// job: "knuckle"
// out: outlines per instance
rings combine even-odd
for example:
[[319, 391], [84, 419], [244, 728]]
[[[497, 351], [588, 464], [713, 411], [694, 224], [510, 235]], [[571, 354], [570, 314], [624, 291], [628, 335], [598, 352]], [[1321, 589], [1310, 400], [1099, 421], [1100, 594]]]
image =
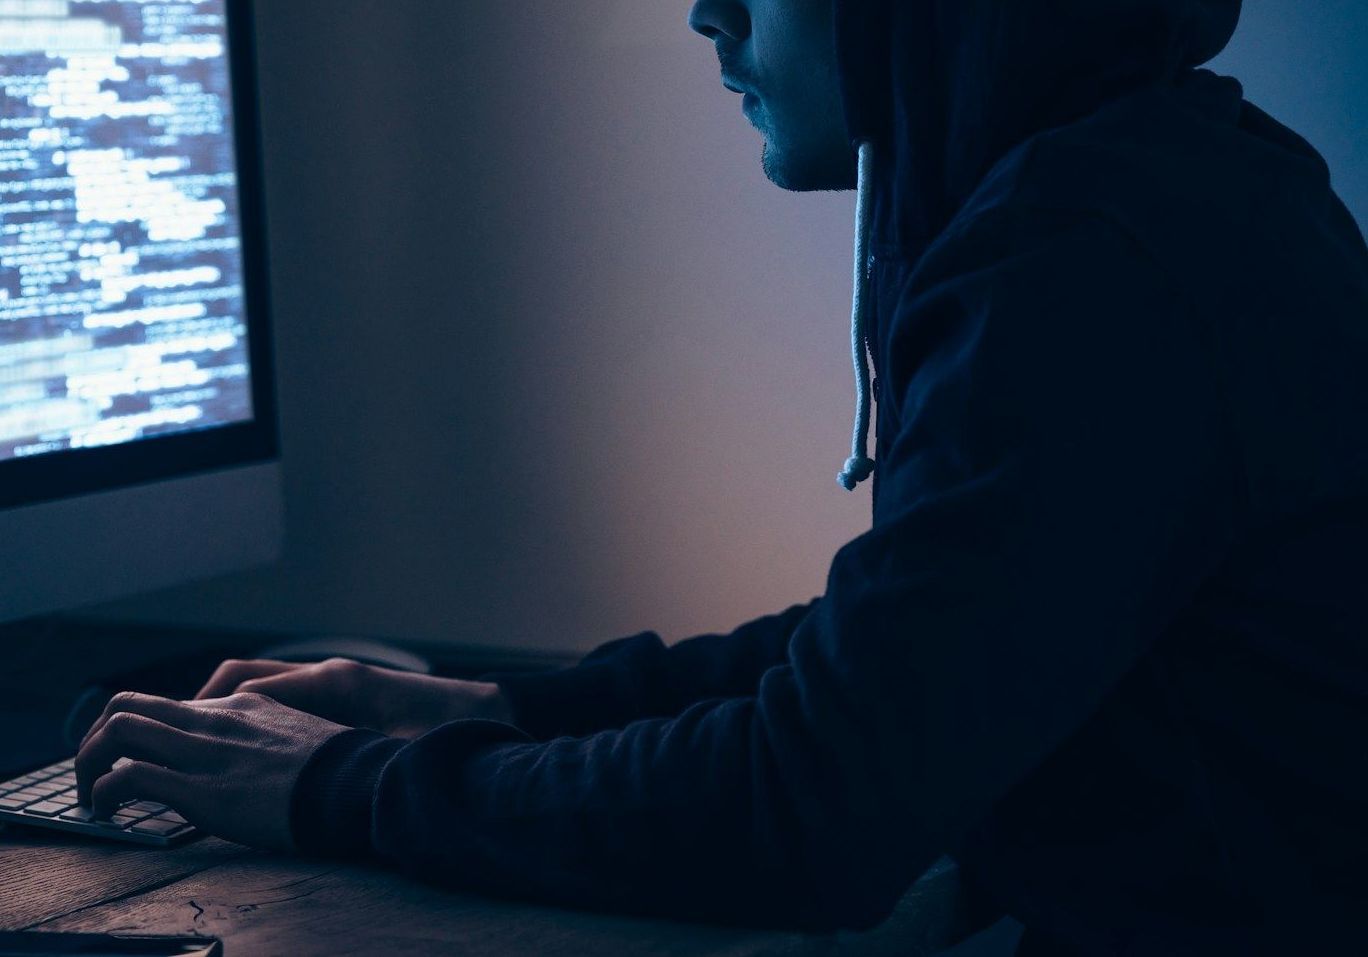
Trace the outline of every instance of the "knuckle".
[[110, 698], [103, 711], [99, 725], [107, 724], [115, 718], [138, 706], [139, 702], [148, 697], [135, 692], [118, 692]]
[[319, 673], [326, 674], [330, 680], [346, 686], [356, 684], [367, 669], [365, 665], [352, 659], [341, 657], [329, 659], [321, 664]]
[[210, 684], [220, 683], [224, 681], [229, 680], [231, 676], [241, 671], [247, 662], [237, 659], [230, 659], [222, 662], [215, 668], [210, 678]]
[[127, 712], [120, 711], [112, 715], [106, 723], [104, 733], [111, 736], [118, 736], [124, 734], [136, 726], [135, 722], [136, 716]]
[[116, 693], [110, 700], [108, 708], [112, 711], [116, 711], [136, 705], [148, 696], [146, 696], [137, 692], [127, 691]]
[[128, 742], [137, 737], [151, 726], [157, 724], [154, 720], [139, 714], [124, 712], [119, 712], [112, 716], [107, 723], [102, 733], [109, 740], [123, 742]]

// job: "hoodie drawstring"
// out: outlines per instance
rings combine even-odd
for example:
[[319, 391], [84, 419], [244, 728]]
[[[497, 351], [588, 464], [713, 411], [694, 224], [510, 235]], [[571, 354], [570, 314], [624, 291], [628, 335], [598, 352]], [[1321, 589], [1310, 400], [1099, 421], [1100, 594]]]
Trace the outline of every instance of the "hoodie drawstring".
[[858, 173], [852, 330], [853, 355], [857, 390], [857, 406], [851, 454], [837, 480], [847, 491], [852, 491], [873, 473], [875, 464], [868, 454], [868, 437], [871, 415], [871, 390], [866, 338], [869, 305], [870, 251], [872, 239], [872, 210], [874, 145], [869, 140], [858, 143]]

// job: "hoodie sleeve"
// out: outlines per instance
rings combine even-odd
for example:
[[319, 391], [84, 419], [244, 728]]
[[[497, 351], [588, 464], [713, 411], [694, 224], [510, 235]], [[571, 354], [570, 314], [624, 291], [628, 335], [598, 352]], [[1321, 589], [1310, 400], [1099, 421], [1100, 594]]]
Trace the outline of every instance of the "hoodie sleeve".
[[781, 613], [756, 619], [725, 635], [707, 634], [666, 646], [657, 633], [646, 632], [608, 642], [592, 650], [574, 667], [532, 672], [494, 672], [479, 676], [479, 680], [498, 683], [512, 710], [515, 724], [539, 741], [562, 736], [584, 736], [600, 730], [619, 728], [642, 718], [676, 716], [693, 703], [710, 698], [730, 698], [755, 694], [764, 671], [786, 660], [789, 640], [800, 622], [818, 602], [816, 598], [807, 604], [795, 605]]
[[942, 853], [952, 853], [998, 802], [1091, 717], [1218, 564], [1230, 538], [1236, 489], [1205, 336], [1156, 265], [1116, 228], [1093, 217], [989, 213], [942, 242], [907, 282], [889, 330], [901, 426], [883, 461], [876, 526], [835, 554], [821, 601], [798, 624], [785, 661], [767, 669], [753, 694], [697, 702], [675, 717], [638, 720], [620, 729], [538, 743], [511, 725], [473, 720], [450, 723], [409, 744], [352, 731], [326, 744], [301, 780], [296, 806], [314, 819], [304, 848], [349, 847], [458, 888], [527, 900], [638, 915], [814, 932], [874, 927], [890, 914], [901, 895]]

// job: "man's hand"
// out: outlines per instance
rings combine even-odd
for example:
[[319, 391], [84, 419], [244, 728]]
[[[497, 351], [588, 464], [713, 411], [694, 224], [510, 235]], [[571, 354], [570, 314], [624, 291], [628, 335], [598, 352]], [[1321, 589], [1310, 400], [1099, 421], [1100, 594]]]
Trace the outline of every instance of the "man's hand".
[[315, 664], [298, 664], [267, 660], [232, 660], [222, 663], [197, 696], [197, 700], [218, 698], [237, 693], [259, 693], [292, 707], [346, 726], [372, 729], [391, 737], [416, 738], [442, 724], [462, 718], [484, 718], [513, 723], [511, 712], [496, 683], [466, 681], [414, 674], [361, 664], [348, 659], [337, 658]]
[[310, 755], [345, 726], [288, 707], [259, 694], [237, 694], [224, 698], [183, 702], [132, 693], [116, 695], [83, 740], [76, 762], [79, 801], [103, 818], [112, 814], [126, 801], [137, 799], [167, 804], [203, 831], [240, 843], [275, 850], [292, 850], [289, 815], [292, 789]]

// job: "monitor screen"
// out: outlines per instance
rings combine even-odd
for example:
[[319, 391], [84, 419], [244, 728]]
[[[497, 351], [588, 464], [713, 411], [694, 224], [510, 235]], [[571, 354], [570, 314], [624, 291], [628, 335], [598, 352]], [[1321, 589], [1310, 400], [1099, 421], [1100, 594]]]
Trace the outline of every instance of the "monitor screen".
[[[159, 438], [218, 430], [255, 421], [263, 388], [254, 387], [254, 336], [260, 332], [249, 320], [251, 262], [243, 245], [254, 219], [243, 198], [244, 128], [235, 113], [244, 78], [235, 74], [230, 38], [232, 0], [0, 0], [0, 469], [17, 460], [70, 457], [73, 452], [143, 444]], [[155, 477], [144, 466], [135, 478]], [[202, 452], [189, 458], [210, 464]]]

